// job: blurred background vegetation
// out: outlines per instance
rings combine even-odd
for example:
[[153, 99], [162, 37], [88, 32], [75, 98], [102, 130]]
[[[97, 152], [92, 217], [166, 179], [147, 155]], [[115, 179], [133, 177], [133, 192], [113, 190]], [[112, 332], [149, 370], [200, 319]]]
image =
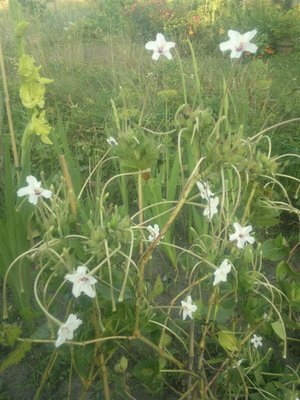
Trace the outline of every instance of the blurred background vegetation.
[[[149, 63], [149, 55], [144, 48], [145, 41], [154, 39], [157, 32], [163, 32], [167, 39], [177, 42], [177, 51], [181, 58], [190, 104], [197, 98], [194, 72], [188, 43], [189, 39], [194, 47], [203, 91], [203, 101], [214, 113], [218, 112], [223, 90], [223, 78], [227, 79], [231, 76], [232, 62], [227, 55], [221, 55], [218, 43], [227, 40], [227, 29], [233, 29], [242, 32], [257, 28], [255, 42], [260, 48], [255, 56], [249, 55], [236, 65], [236, 77], [231, 81], [230, 94], [235, 110], [230, 123], [238, 127], [242, 124], [247, 135], [252, 135], [261, 129], [300, 115], [300, 1], [246, 0], [209, 1], [201, 0], [117, 0], [68, 3], [49, 0], [19, 0], [22, 7], [22, 18], [29, 22], [25, 35], [26, 52], [34, 57], [38, 65], [42, 65], [43, 75], [55, 80], [47, 89], [47, 117], [51, 123], [54, 135], [63, 125], [77, 160], [97, 159], [104, 151], [107, 137], [114, 134], [114, 119], [109, 99], [114, 100], [120, 117], [124, 123], [141, 126], [160, 131], [173, 129], [175, 111], [183, 102], [181, 71], [177, 59], [166, 66], [166, 62]], [[19, 97], [18, 58], [18, 41], [11, 15], [14, 11], [12, 0], [9, 8], [0, 12], [0, 31], [3, 45], [16, 133], [20, 140], [27, 118]], [[292, 124], [279, 127], [271, 133], [272, 137], [273, 153], [300, 152], [300, 126]], [[33, 164], [43, 162], [45, 168], [55, 171], [56, 163], [50, 146], [46, 148], [37, 143], [34, 149]], [[294, 170], [299, 167], [296, 161], [287, 167]], [[85, 161], [81, 166], [83, 173], [88, 167]]]

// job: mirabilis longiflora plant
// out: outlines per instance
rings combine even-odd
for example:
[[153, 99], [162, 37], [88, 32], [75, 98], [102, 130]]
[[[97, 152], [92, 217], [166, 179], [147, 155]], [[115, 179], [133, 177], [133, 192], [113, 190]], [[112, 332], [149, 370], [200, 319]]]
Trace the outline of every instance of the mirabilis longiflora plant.
[[[193, 110], [185, 103], [175, 115], [177, 150], [175, 157], [170, 157], [168, 168], [163, 169], [161, 163], [161, 147], [158, 138], [146, 135], [141, 128], [130, 128], [109, 138], [107, 152], [92, 171], [77, 196], [81, 212], [78, 223], [69, 223], [67, 234], [61, 227], [63, 216], [55, 206], [61, 196], [61, 209], [65, 204], [63, 192], [52, 194], [55, 200], [48, 205], [54, 211], [43, 217], [48, 219], [47, 232], [41, 232], [41, 239], [30, 251], [31, 260], [35, 263], [37, 274], [34, 286], [35, 299], [47, 317], [51, 330], [48, 337], [30, 341], [51, 343], [63, 355], [63, 348], [71, 350], [72, 363], [88, 391], [96, 371], [101, 374], [105, 400], [110, 398], [115, 385], [110, 385], [109, 375], [120, 374], [126, 390], [130, 384], [126, 371], [129, 364], [134, 364], [134, 377], [154, 393], [162, 392], [166, 374], [181, 373], [181, 385], [173, 388], [182, 399], [191, 394], [199, 398], [210, 399], [243, 396], [247, 398], [249, 391], [259, 394], [261, 389], [257, 374], [270, 361], [273, 349], [267, 347], [267, 341], [281, 344], [284, 358], [287, 351], [287, 337], [282, 315], [285, 298], [283, 293], [272, 285], [264, 274], [260, 231], [268, 218], [273, 225], [280, 207], [288, 207], [289, 203], [278, 202], [277, 195], [273, 198], [268, 186], [282, 186], [277, 180], [280, 160], [261, 152], [259, 148], [262, 132], [247, 139], [241, 129], [231, 128], [227, 120], [229, 111], [221, 109], [220, 118], [216, 122], [209, 110], [200, 107]], [[158, 266], [158, 255], [166, 246], [175, 247], [177, 252], [176, 273], [180, 274], [180, 285], [171, 266], [167, 266], [166, 274], [172, 281], [171, 292]], [[130, 195], [130, 216], [123, 213], [123, 204], [114, 202], [110, 193], [118, 191], [120, 179], [125, 179], [133, 185]], [[118, 159], [121, 171], [103, 183], [99, 170]], [[165, 237], [175, 221], [180, 227], [180, 235], [192, 238], [185, 247], [177, 242], [178, 231], [169, 243]], [[42, 189], [38, 180], [38, 193], [19, 189], [19, 195], [26, 195], [35, 208], [39, 205]], [[166, 209], [160, 212], [160, 200], [175, 187], [175, 198], [163, 202]], [[156, 192], [152, 198], [160, 199], [150, 204], [148, 186]], [[151, 270], [156, 275], [154, 280], [147, 275]], [[167, 221], [163, 224], [158, 223], [164, 214]], [[167, 385], [175, 385], [173, 376]], [[174, 153], [174, 146], [167, 150]]]

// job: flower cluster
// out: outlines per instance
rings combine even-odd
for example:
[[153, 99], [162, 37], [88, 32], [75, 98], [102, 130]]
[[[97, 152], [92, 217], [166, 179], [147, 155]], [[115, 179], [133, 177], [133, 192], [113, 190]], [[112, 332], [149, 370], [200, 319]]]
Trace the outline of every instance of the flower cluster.
[[[230, 58], [240, 58], [243, 52], [250, 53], [256, 53], [258, 48], [257, 44], [251, 43], [251, 41], [257, 33], [258, 30], [254, 29], [243, 34], [242, 34], [237, 31], [233, 30], [228, 30], [229, 41], [224, 42], [220, 43], [219, 47], [222, 52], [231, 51]], [[157, 33], [155, 41], [150, 41], [146, 43], [145, 48], [149, 50], [153, 51], [152, 58], [153, 60], [157, 61], [161, 55], [162, 55], [171, 60], [172, 56], [170, 49], [174, 48], [176, 44], [173, 42], [167, 42], [163, 34]]]
[[[44, 143], [51, 143], [48, 137], [51, 128], [47, 122], [44, 111], [40, 111], [44, 106], [45, 85], [52, 80], [40, 77], [39, 71], [40, 67], [35, 67], [33, 58], [24, 54], [20, 60], [19, 71], [22, 78], [22, 83], [20, 94], [24, 107], [32, 110], [30, 123], [28, 125], [29, 132], [39, 135]], [[72, 283], [72, 295], [76, 298], [84, 294], [93, 300], [96, 296], [95, 287], [97, 280], [85, 265], [80, 265], [71, 273], [65, 274], [65, 281]], [[220, 51], [231, 50], [231, 58], [240, 58], [243, 52], [255, 53], [257, 49], [256, 45], [250, 42], [258, 31], [254, 30], [243, 34], [229, 29], [228, 33], [230, 40], [220, 44]], [[20, 188], [17, 192], [18, 197], [28, 196], [28, 202], [36, 206], [39, 198], [49, 199], [52, 195], [52, 191], [43, 188], [38, 180], [31, 175], [26, 177], [27, 186]], [[210, 222], [214, 215], [218, 213], [219, 199], [211, 190], [208, 182], [196, 182], [201, 198], [207, 202], [203, 214]], [[152, 59], [156, 61], [162, 56], [170, 60], [172, 59], [171, 49], [175, 47], [175, 42], [167, 42], [163, 34], [157, 33], [156, 40], [147, 42], [145, 48], [153, 52]], [[59, 347], [67, 340], [72, 340], [75, 332], [83, 322], [74, 314], [69, 314], [67, 320], [59, 327], [55, 346]], [[246, 243], [254, 244], [255, 240], [250, 234], [252, 230], [252, 225], [242, 226], [238, 223], [233, 223], [235, 232], [229, 236], [229, 241], [236, 241], [238, 249], [243, 249]], [[213, 287], [227, 280], [227, 276], [234, 265], [226, 258], [214, 272]], [[193, 315], [198, 309], [190, 294], [186, 299], [181, 301], [181, 308], [183, 320], [188, 318], [193, 319]], [[149, 233], [148, 240], [153, 243], [160, 235], [160, 229], [158, 224], [145, 227]], [[262, 338], [254, 334], [251, 342], [256, 349], [262, 345]], [[118, 146], [118, 141], [111, 135], [106, 142], [111, 146]]]
[[204, 210], [203, 215], [207, 217], [209, 221], [211, 221], [213, 216], [218, 213], [219, 197], [215, 196], [214, 198], [214, 193], [211, 192], [209, 185], [207, 182], [203, 182], [197, 181], [196, 184], [199, 190], [201, 198], [207, 201], [208, 203]]
[[44, 101], [45, 93], [45, 85], [54, 81], [40, 76], [40, 67], [36, 67], [34, 59], [30, 56], [26, 54], [23, 54], [19, 62], [19, 73], [22, 83], [20, 89], [20, 96], [23, 104], [27, 109], [32, 110], [31, 119], [26, 132], [29, 134], [35, 134], [40, 136], [42, 142], [46, 144], [52, 144], [52, 143], [48, 136], [51, 130], [51, 128], [46, 119], [45, 112], [40, 110], [44, 108], [45, 100]]
[[[148, 237], [148, 239], [151, 243], [152, 242], [160, 235], [160, 229], [158, 224], [154, 224], [152, 227], [152, 225], [148, 225], [146, 228], [150, 234]], [[163, 236], [162, 237], [163, 239]]]

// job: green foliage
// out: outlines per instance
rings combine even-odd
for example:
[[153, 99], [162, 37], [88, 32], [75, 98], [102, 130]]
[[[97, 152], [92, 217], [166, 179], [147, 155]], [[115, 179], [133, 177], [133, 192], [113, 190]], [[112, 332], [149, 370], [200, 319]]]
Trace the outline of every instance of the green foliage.
[[10, 346], [14, 345], [17, 339], [20, 335], [22, 331], [17, 325], [13, 325], [3, 324], [3, 326], [1, 328], [0, 344], [3, 346]]
[[[40, 308], [38, 328], [27, 340], [46, 344], [53, 352], [37, 393], [41, 395], [46, 381], [55, 375], [55, 359], [60, 358], [71, 388], [74, 374], [80, 378], [86, 394], [98, 389], [105, 398], [160, 398], [173, 392], [181, 398], [190, 397], [214, 400], [221, 398], [295, 398], [299, 368], [292, 355], [299, 324], [295, 316], [299, 308], [299, 275], [290, 264], [293, 245], [285, 233], [273, 235], [273, 229], [284, 217], [282, 210], [298, 216], [296, 205], [285, 182], [300, 183], [283, 172], [294, 156], [277, 156], [266, 128], [284, 119], [286, 115], [273, 93], [272, 70], [261, 60], [245, 58], [234, 64], [214, 53], [227, 28], [242, 30], [252, 29], [255, 20], [260, 23], [258, 41], [269, 46], [275, 16], [286, 16], [286, 12], [264, 0], [256, 10], [254, 1], [244, 2], [245, 10], [238, 1], [187, 2], [175, 1], [132, 2], [106, 1], [84, 15], [74, 14], [74, 22], [61, 15], [61, 23], [35, 52], [21, 58], [19, 68], [22, 80], [22, 99], [30, 114], [26, 135], [37, 134], [46, 143], [51, 128], [42, 109], [48, 93], [53, 145], [48, 147], [50, 162], [45, 160], [43, 144], [34, 142], [27, 149], [35, 162], [27, 165], [46, 172], [53, 194], [50, 202], [39, 201], [34, 210], [25, 200], [16, 207], [16, 189], [7, 146], [5, 157], [5, 203], [2, 208], [1, 239], [2, 275], [6, 276], [8, 266], [16, 260], [7, 277], [23, 319], [25, 314], [23, 296]], [[150, 40], [162, 28], [177, 38], [177, 53], [172, 62], [159, 60], [152, 64], [142, 54], [144, 45], [138, 43], [139, 38]], [[84, 291], [76, 298], [69, 278], [79, 266], [86, 267], [89, 274], [78, 279], [83, 290], [91, 276], [96, 279], [92, 298]], [[255, 244], [239, 245], [231, 239], [235, 222], [246, 228], [251, 224]], [[0, 344], [14, 345], [21, 333], [16, 325], [5, 325]], [[24, 341], [9, 356], [2, 369], [21, 361], [29, 347]], [[43, 87], [50, 81], [42, 77], [33, 59], [42, 59], [47, 75], [56, 77], [47, 94]], [[73, 333], [63, 325], [72, 312], [83, 322]], [[232, 268], [218, 283], [213, 283], [225, 258]], [[98, 59], [99, 47], [93, 47], [93, 57], [89, 53], [90, 40], [100, 36], [104, 51]], [[56, 350], [54, 346], [58, 331], [67, 332], [66, 341]], [[195, 183], [208, 184], [213, 194], [206, 197]], [[218, 198], [217, 211], [209, 214], [211, 197]], [[149, 234], [149, 224], [157, 224], [160, 231]], [[106, 139], [112, 135], [118, 145], [108, 146]], [[273, 262], [278, 262], [275, 281], [272, 271]], [[207, 39], [202, 47], [197, 41], [206, 35]], [[25, 284], [33, 283], [33, 295]], [[24, 109], [18, 117], [22, 127]], [[261, 336], [262, 346], [254, 341]]]
[[11, 352], [1, 364], [0, 367], [0, 373], [2, 373], [8, 368], [19, 363], [25, 356], [28, 351], [30, 351], [31, 347], [31, 343], [29, 342], [22, 342], [24, 343], [19, 343], [15, 349]]
[[289, 248], [288, 244], [283, 236], [280, 234], [274, 239], [269, 239], [263, 242], [262, 246], [263, 258], [273, 261], [278, 261], [288, 256], [289, 252]]

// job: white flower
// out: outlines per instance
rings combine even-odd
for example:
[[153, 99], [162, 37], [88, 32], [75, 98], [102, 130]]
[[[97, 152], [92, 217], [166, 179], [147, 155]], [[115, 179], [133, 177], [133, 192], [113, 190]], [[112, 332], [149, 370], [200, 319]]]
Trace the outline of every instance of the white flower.
[[153, 52], [152, 59], [154, 60], [158, 60], [158, 58], [162, 55], [163, 55], [170, 60], [172, 59], [172, 54], [170, 53], [170, 49], [176, 46], [174, 42], [167, 42], [165, 39], [164, 35], [160, 33], [159, 32], [156, 36], [156, 41], [150, 41], [146, 43], [145, 48], [148, 50], [152, 50]]
[[55, 347], [58, 347], [63, 344], [66, 340], [69, 340], [73, 339], [73, 335], [75, 330], [82, 324], [82, 320], [78, 319], [76, 315], [72, 314], [70, 314], [66, 322], [62, 325], [61, 326], [58, 331], [58, 335], [57, 339], [55, 343]]
[[193, 319], [192, 313], [196, 311], [197, 310], [197, 306], [194, 304], [192, 304], [192, 300], [191, 296], [188, 296], [186, 301], [181, 301], [181, 305], [183, 310], [183, 320], [185, 320], [187, 316]]
[[52, 192], [49, 190], [43, 189], [41, 186], [41, 182], [37, 180], [34, 176], [30, 175], [31, 176], [27, 176], [26, 181], [28, 184], [28, 186], [20, 188], [17, 192], [17, 196], [20, 197], [24, 196], [28, 196], [28, 201], [32, 204], [36, 205], [39, 197], [49, 198], [52, 196]]
[[76, 298], [79, 297], [82, 292], [84, 293], [91, 298], [94, 298], [96, 294], [94, 289], [92, 285], [94, 285], [97, 281], [93, 276], [89, 276], [87, 273], [88, 269], [84, 266], [79, 266], [76, 271], [71, 274], [69, 274], [65, 275], [65, 279], [73, 283], [72, 292], [72, 293]]
[[204, 200], [208, 200], [215, 195], [211, 191], [209, 185], [207, 182], [201, 183], [203, 182], [197, 181], [196, 184], [199, 190], [201, 198], [206, 199]]
[[246, 242], [253, 244], [255, 241], [254, 237], [251, 236], [250, 233], [252, 230], [252, 226], [250, 225], [243, 227], [238, 223], [234, 223], [233, 225], [235, 229], [235, 233], [230, 235], [229, 240], [232, 241], [237, 240], [237, 247], [241, 249], [245, 247]]
[[215, 278], [214, 279], [213, 286], [217, 285], [220, 282], [226, 282], [227, 280], [227, 275], [231, 270], [232, 265], [231, 264], [226, 258], [221, 264], [220, 266], [214, 273]]
[[204, 210], [203, 215], [208, 217], [208, 219], [210, 222], [214, 214], [218, 213], [218, 211], [217, 207], [219, 203], [219, 199], [218, 197], [212, 198], [212, 197], [208, 199], [208, 204]]
[[118, 145], [118, 143], [114, 137], [110, 136], [107, 140], [107, 143], [112, 146], [116, 145], [114, 146]]
[[254, 53], [256, 53], [258, 48], [256, 44], [250, 43], [251, 39], [256, 35], [257, 31], [258, 30], [254, 30], [241, 34], [238, 32], [233, 30], [229, 30], [228, 33], [230, 40], [223, 42], [219, 45], [221, 51], [231, 50], [231, 58], [240, 58], [243, 51]]
[[151, 243], [152, 242], [159, 236], [160, 232], [160, 230], [158, 224], [156, 224], [153, 226], [149, 225], [146, 227], [150, 234], [148, 237], [148, 239]]
[[251, 340], [251, 344], [252, 342], [256, 350], [259, 346], [262, 346], [262, 337], [258, 336], [255, 334], [254, 334]]

